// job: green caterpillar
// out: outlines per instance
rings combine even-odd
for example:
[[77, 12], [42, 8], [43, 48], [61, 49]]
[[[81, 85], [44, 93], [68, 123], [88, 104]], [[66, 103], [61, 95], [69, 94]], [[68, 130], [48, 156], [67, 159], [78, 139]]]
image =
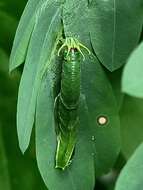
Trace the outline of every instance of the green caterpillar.
[[67, 38], [64, 43], [59, 50], [58, 55], [63, 48], [64, 48], [64, 59], [62, 67], [61, 82], [61, 87], [59, 95], [57, 96], [55, 106], [56, 104], [56, 119], [58, 127], [57, 143], [56, 162], [56, 168], [64, 169], [70, 164], [72, 155], [75, 148], [76, 140], [77, 129], [79, 125], [78, 109], [79, 105], [80, 94], [81, 76], [81, 53], [84, 56], [81, 50], [80, 51], [80, 47], [83, 47], [89, 51], [86, 47], [79, 43], [77, 39], [71, 38]]

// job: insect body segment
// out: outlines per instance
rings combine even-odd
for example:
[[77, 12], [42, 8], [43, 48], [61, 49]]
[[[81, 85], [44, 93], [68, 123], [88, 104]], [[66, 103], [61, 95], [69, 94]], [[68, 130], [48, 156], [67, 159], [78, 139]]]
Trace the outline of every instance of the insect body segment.
[[74, 49], [71, 49], [69, 54], [65, 55], [63, 67], [62, 72], [61, 90], [61, 98], [63, 103], [67, 108], [68, 109], [75, 109], [77, 105], [79, 99], [80, 93], [80, 75], [81, 71], [80, 60], [80, 56], [79, 52]]
[[[55, 109], [56, 107], [56, 118], [58, 129], [57, 140], [58, 142], [56, 156], [56, 168], [60, 168], [64, 170], [69, 164], [71, 161], [72, 156], [75, 148], [76, 142], [76, 137], [77, 131], [79, 124], [78, 110], [79, 104], [80, 95], [81, 73], [81, 52], [79, 43], [74, 39], [72, 38], [68, 38], [59, 50], [59, 54], [64, 47], [64, 60], [62, 66], [61, 83], [61, 87], [60, 92], [56, 100]], [[84, 47], [83, 44], [82, 47]]]

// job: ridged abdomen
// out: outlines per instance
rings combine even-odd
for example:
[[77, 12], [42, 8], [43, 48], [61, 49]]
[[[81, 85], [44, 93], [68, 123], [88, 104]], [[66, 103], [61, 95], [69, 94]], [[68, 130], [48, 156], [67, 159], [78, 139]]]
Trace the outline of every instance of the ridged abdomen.
[[77, 105], [79, 101], [80, 93], [80, 60], [80, 56], [79, 52], [78, 52], [73, 49], [65, 58], [62, 71], [61, 89], [61, 97], [65, 105], [70, 109], [70, 108], [72, 109], [76, 108]]

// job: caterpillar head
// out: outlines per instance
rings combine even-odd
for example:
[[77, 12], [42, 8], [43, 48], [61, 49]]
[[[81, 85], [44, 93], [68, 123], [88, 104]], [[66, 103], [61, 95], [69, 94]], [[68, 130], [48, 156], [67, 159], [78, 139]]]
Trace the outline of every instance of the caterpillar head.
[[65, 52], [67, 55], [67, 57], [70, 52], [70, 51], [74, 51], [72, 50], [80, 52], [83, 57], [84, 61], [85, 59], [85, 57], [81, 49], [82, 48], [86, 50], [89, 54], [91, 53], [89, 49], [81, 43], [75, 38], [71, 37], [67, 37], [65, 40], [65, 41], [61, 47], [60, 48], [58, 52], [58, 56], [59, 56], [62, 49], [65, 48], [66, 48], [66, 52]]

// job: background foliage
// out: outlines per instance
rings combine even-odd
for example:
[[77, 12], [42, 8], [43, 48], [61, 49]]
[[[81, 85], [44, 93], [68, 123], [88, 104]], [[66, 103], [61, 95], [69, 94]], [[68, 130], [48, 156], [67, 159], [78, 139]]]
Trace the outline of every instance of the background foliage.
[[16, 132], [16, 124], [15, 118], [16, 114], [16, 110], [17, 94], [20, 76], [20, 71], [15, 72], [10, 77], [8, 70], [9, 61], [9, 57], [16, 29], [21, 15], [26, 2], [25, 0], [20, 0], [22, 1], [16, 0], [12, 1], [8, 0], [0, 0], [0, 189], [11, 190], [25, 189], [30, 190], [34, 189], [47, 190], [38, 172], [36, 162], [35, 155], [34, 140], [33, 142], [33, 146], [31, 142], [31, 147], [23, 157], [18, 147], [18, 142]]
[[[142, 109], [143, 101], [142, 69], [143, 51], [142, 44], [134, 51], [127, 62], [127, 59], [135, 47], [140, 43], [143, 19], [143, 5], [140, 0], [123, 2], [119, 1], [110, 1], [107, 6], [106, 1], [89, 1], [90, 12], [89, 13], [91, 19], [84, 20], [90, 25], [91, 31], [92, 49], [97, 56], [88, 60], [91, 66], [83, 68], [83, 76], [87, 76], [84, 82], [84, 92], [88, 98], [87, 105], [91, 108], [90, 112], [94, 115], [87, 113], [81, 112], [82, 118], [87, 118], [89, 123], [83, 119], [83, 131], [81, 128], [78, 153], [75, 159], [75, 169], [64, 174], [58, 174], [51, 169], [53, 160], [55, 141], [56, 137], [52, 128], [46, 128], [49, 123], [45, 123], [45, 114], [52, 106], [52, 102], [46, 106], [47, 98], [51, 101], [47, 86], [47, 90], [45, 94], [45, 83], [47, 84], [48, 79], [44, 79], [43, 85], [41, 85], [38, 107], [36, 129], [36, 146], [38, 151], [35, 150], [35, 135], [33, 133], [30, 145], [24, 156], [20, 153], [16, 132], [16, 107], [18, 92], [18, 88], [23, 66], [20, 66], [18, 70], [9, 75], [8, 70], [9, 58], [16, 29], [27, 0], [0, 0], [0, 189], [12, 190], [23, 189], [31, 190], [36, 189], [46, 190], [47, 189], [39, 173], [38, 166], [45, 182], [51, 190], [60, 189], [75, 189], [75, 184], [84, 185], [85, 190], [92, 189], [94, 185], [95, 175], [97, 176], [95, 189], [112, 190], [112, 189], [123, 190], [128, 188], [132, 190], [138, 190], [142, 189], [143, 177], [142, 169], [143, 161], [142, 157], [143, 153], [142, 143], [143, 137], [143, 107]], [[63, 21], [65, 25], [65, 32], [67, 35], [71, 31], [77, 35], [82, 32], [81, 40], [88, 39], [84, 41], [89, 47], [89, 41], [87, 29], [83, 27], [83, 20], [87, 10], [84, 9], [85, 1], [83, 0], [80, 3], [81, 8], [75, 5], [80, 2], [73, 0], [66, 3]], [[43, 21], [50, 13], [52, 18], [56, 10], [51, 6], [42, 13], [31, 44], [31, 52], [29, 52], [28, 63], [32, 70], [39, 71], [34, 65], [30, 65], [31, 61], [36, 62], [39, 55], [45, 41], [42, 35], [47, 32]], [[24, 43], [32, 30], [33, 24], [34, 4], [27, 17], [29, 21], [25, 20], [25, 24], [21, 30], [25, 35], [21, 34], [16, 45], [17, 59], [12, 58], [15, 65], [11, 64], [11, 70], [23, 62], [25, 53], [19, 55], [19, 52], [25, 51], [26, 43]], [[86, 128], [86, 124], [96, 122], [96, 116], [102, 112], [108, 113], [111, 119], [108, 128]], [[49, 32], [50, 39], [52, 35], [51, 48], [54, 42], [54, 37], [52, 27], [58, 31], [60, 27], [57, 16]], [[30, 136], [20, 143], [21, 150], [24, 152], [28, 145], [30, 137]], [[31, 79], [31, 71], [25, 75], [29, 77], [22, 87], [24, 92], [26, 86]], [[97, 153], [94, 159], [91, 158], [92, 150], [91, 146], [96, 146]], [[50, 47], [48, 52], [42, 53], [41, 57], [46, 59], [46, 56], [51, 54]], [[49, 117], [46, 121], [52, 123], [52, 114], [49, 110]], [[89, 76], [95, 76], [91, 79], [97, 82], [95, 88]], [[80, 18], [74, 26], [75, 15]], [[96, 145], [91, 138], [94, 134], [96, 137]], [[77, 177], [82, 175], [85, 185]], [[123, 91], [130, 95], [126, 95], [121, 92], [121, 80]], [[91, 91], [93, 89], [97, 92], [96, 98]], [[30, 126], [35, 121], [30, 121], [25, 125]], [[70, 12], [70, 7], [75, 7], [74, 12]], [[121, 170], [121, 173], [115, 186], [115, 182]], [[24, 117], [21, 117], [20, 126], [22, 125]], [[21, 140], [23, 133], [23, 129], [19, 135]], [[36, 163], [36, 152], [37, 151], [38, 168]], [[98, 104], [100, 102], [99, 109], [94, 109]], [[32, 93], [30, 88], [26, 93]], [[28, 113], [32, 113], [33, 106]], [[122, 66], [127, 63], [124, 70]], [[120, 132], [119, 129], [119, 117], [120, 119]], [[38, 2], [35, 0], [35, 8]], [[121, 135], [121, 147], [119, 141]], [[53, 172], [51, 176], [48, 170]], [[118, 157], [117, 156], [121, 148], [121, 151]], [[81, 9], [79, 13], [77, 7]], [[38, 54], [33, 54], [36, 50]], [[86, 88], [91, 85], [91, 89]], [[51, 149], [46, 148], [51, 145]], [[82, 105], [83, 110], [86, 108]], [[80, 17], [81, 13], [84, 17]], [[46, 42], [44, 47], [46, 49]], [[105, 96], [102, 97], [103, 92]], [[94, 174], [94, 167], [96, 168]], [[128, 96], [132, 95], [136, 97]]]

